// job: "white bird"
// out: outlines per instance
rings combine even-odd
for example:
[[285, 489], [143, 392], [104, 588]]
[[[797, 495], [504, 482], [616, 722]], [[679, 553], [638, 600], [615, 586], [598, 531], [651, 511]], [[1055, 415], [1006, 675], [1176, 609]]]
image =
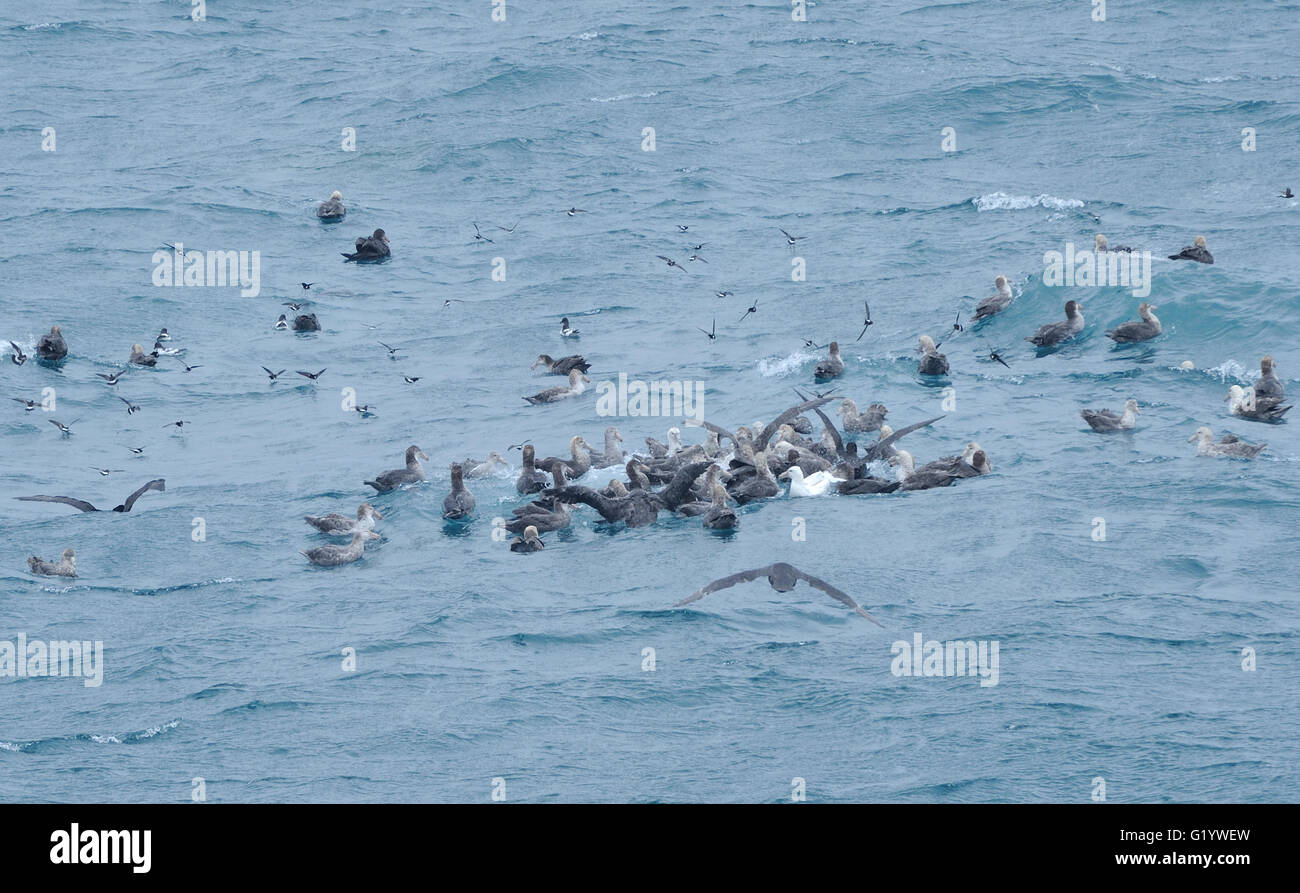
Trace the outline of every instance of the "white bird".
[[828, 493], [834, 477], [827, 471], [819, 471], [805, 478], [801, 468], [797, 465], [793, 465], [780, 475], [779, 479], [790, 480], [789, 497], [807, 497], [822, 496]]

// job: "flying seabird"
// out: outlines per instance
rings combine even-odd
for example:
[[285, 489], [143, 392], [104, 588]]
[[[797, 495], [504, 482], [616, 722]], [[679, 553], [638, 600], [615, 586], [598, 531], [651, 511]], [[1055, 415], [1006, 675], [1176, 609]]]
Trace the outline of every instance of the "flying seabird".
[[1290, 187], [1286, 187], [1279, 197], [1288, 198], [1293, 198], [1295, 197]]
[[403, 381], [409, 384], [413, 384], [416, 383], [422, 379], [418, 376], [403, 376]]
[[126, 406], [128, 414], [131, 415], [141, 410], [140, 406], [132, 403], [125, 398], [118, 395], [118, 399], [122, 401]]
[[804, 236], [793, 236], [782, 228], [778, 227], [785, 237], [788, 245], [791, 246], [795, 246], [797, 242], [808, 238]]
[[13, 364], [19, 366], [23, 365], [28, 358], [18, 345], [12, 341], [7, 341], [11, 347], [13, 352], [11, 356], [11, 360]]
[[36, 556], [28, 557], [27, 562], [32, 573], [40, 575], [51, 576], [76, 577], [75, 558], [75, 553], [73, 549], [69, 548], [64, 550], [61, 560], [57, 562], [49, 562]]
[[79, 418], [71, 423], [66, 424], [54, 419], [49, 419], [48, 421], [59, 429], [63, 435], [67, 436], [71, 434], [71, 426], [82, 420]]
[[572, 355], [555, 359], [546, 354], [540, 354], [529, 369], [533, 369], [540, 365], [544, 365], [550, 374], [567, 376], [572, 370], [576, 369], [584, 373], [589, 370], [590, 364], [580, 355]]
[[946, 355], [939, 353], [933, 339], [928, 335], [921, 335], [917, 351], [921, 356], [918, 362], [918, 373], [925, 375], [946, 375], [949, 370], [949, 366]]
[[36, 401], [24, 398], [11, 398], [15, 401], [24, 405], [26, 411], [30, 412], [38, 408], [42, 405]]
[[1081, 415], [1094, 431], [1105, 433], [1133, 428], [1136, 422], [1136, 418], [1140, 411], [1136, 399], [1127, 399], [1122, 414], [1107, 409], [1097, 410], [1086, 409], [1081, 411]]
[[566, 211], [565, 210], [566, 215], [571, 217], [579, 213], [586, 213], [585, 209], [579, 209], [575, 207], [572, 207]]
[[480, 241], [493, 244], [494, 240], [493, 240], [482, 235], [478, 228], [477, 223], [473, 223], [475, 231], [475, 235], [474, 237], [475, 241]]
[[[35, 495], [35, 496], [15, 497], [20, 501], [54, 502], [69, 505], [83, 512], [96, 512], [101, 511], [89, 503], [83, 500], [62, 496]], [[134, 504], [140, 497], [150, 490], [165, 491], [165, 479], [155, 479], [143, 485], [126, 498], [124, 503], [113, 508], [113, 512], [123, 513], [131, 511]]]
[[775, 591], [783, 593], [793, 590], [800, 580], [824, 592], [878, 626], [883, 626], [844, 592], [820, 579], [804, 572], [787, 563], [778, 562], [768, 566], [739, 572], [711, 582], [688, 597], [677, 603], [672, 607], [680, 607], [700, 599], [713, 592], [765, 577]]
[[1139, 305], [1138, 311], [1141, 321], [1134, 321], [1126, 322], [1106, 332], [1106, 336], [1117, 342], [1123, 343], [1147, 341], [1161, 334], [1162, 330], [1161, 322], [1154, 314], [1155, 306], [1145, 302]]
[[325, 221], [337, 221], [342, 219], [346, 214], [346, 210], [341, 200], [341, 193], [337, 190], [332, 192], [330, 199], [320, 204], [316, 211], [316, 216]]
[[1292, 406], [1282, 404], [1282, 398], [1260, 397], [1252, 390], [1233, 384], [1224, 400], [1228, 402], [1230, 414], [1249, 419], [1263, 421], [1279, 421]]
[[716, 339], [716, 316], [713, 320], [711, 330], [704, 330], [701, 328], [697, 327], [697, 329], [705, 334], [711, 341]]
[[327, 368], [323, 368], [317, 372], [313, 373], [309, 371], [296, 370], [297, 374], [298, 374], [314, 381], [318, 380], [321, 375], [327, 370]]
[[381, 260], [391, 255], [390, 242], [383, 229], [376, 229], [371, 237], [358, 237], [355, 241], [355, 251], [351, 253], [342, 253], [347, 261], [358, 261], [363, 262]]
[[452, 491], [443, 499], [443, 518], [447, 520], [465, 520], [473, 514], [476, 504], [474, 496], [464, 485], [462, 465], [458, 463], [453, 463], [450, 468]]
[[557, 387], [544, 390], [532, 396], [526, 396], [521, 398], [534, 405], [556, 402], [564, 399], [582, 394], [585, 389], [584, 383], [590, 383], [590, 379], [575, 367], [569, 373], [569, 387]]
[[378, 340], [378, 343], [386, 349], [390, 358], [395, 358], [395, 354], [403, 349], [399, 347], [392, 347], [384, 342]]
[[708, 263], [708, 261], [698, 254], [693, 253], [688, 256], [688, 262], [700, 261], [701, 262]]
[[751, 314], [756, 314], [757, 308], [758, 299], [755, 299], [754, 303], [747, 309], [745, 313], [738, 322], [743, 322], [746, 317]]
[[820, 382], [824, 382], [838, 377], [844, 372], [844, 364], [840, 355], [840, 349], [837, 341], [832, 341], [829, 346], [829, 358], [818, 363], [814, 371], [814, 380]]
[[1013, 301], [1013, 294], [1006, 276], [1000, 275], [995, 278], [996, 293], [992, 296], [985, 298], [978, 303], [975, 310], [974, 318], [977, 322], [994, 315], [1005, 309]]
[[366, 532], [373, 530], [376, 521], [381, 520], [383, 516], [368, 503], [362, 503], [357, 510], [355, 519], [335, 512], [320, 516], [303, 516], [306, 522], [321, 532], [331, 535], [350, 535], [356, 532]]
[[568, 318], [565, 317], [561, 319], [560, 329], [562, 337], [577, 337], [580, 335], [580, 331], [571, 327]]
[[299, 282], [303, 290], [308, 290], [315, 284], [314, 282], [310, 283], [306, 282]]
[[1048, 347], [1057, 345], [1071, 338], [1084, 328], [1084, 318], [1082, 312], [1082, 305], [1072, 300], [1065, 304], [1066, 321], [1046, 324], [1040, 327], [1033, 336], [1025, 339], [1039, 347]]
[[331, 545], [324, 545], [308, 550], [300, 552], [314, 565], [326, 567], [333, 567], [353, 562], [360, 558], [364, 551], [364, 542], [368, 539], [380, 539], [379, 535], [371, 531], [358, 531], [353, 533], [351, 541], [347, 546]]
[[865, 315], [863, 329], [855, 341], [860, 341], [868, 329], [873, 323], [870, 316], [869, 303], [864, 301]]
[[715, 295], [719, 298], [725, 298], [729, 296], [734, 296], [734, 292], [730, 291], [715, 291]]
[[266, 372], [272, 382], [276, 381], [281, 376], [288, 370], [283, 369], [277, 372], [273, 372], [263, 365], [261, 368]]
[[114, 473], [122, 473], [125, 471], [121, 469], [102, 468], [95, 466], [90, 466], [91, 469], [96, 471], [102, 476], [106, 477]]
[[405, 452], [405, 468], [386, 471], [376, 476], [375, 480], [367, 480], [362, 482], [381, 493], [389, 492], [406, 483], [416, 483], [425, 480], [424, 471], [419, 461], [419, 457], [427, 461], [430, 457], [415, 445], [410, 445]]
[[140, 344], [134, 344], [131, 349], [129, 360], [131, 364], [148, 367], [155, 367], [157, 363], [157, 356], [156, 352], [149, 354], [144, 353]]
[[282, 302], [282, 306], [289, 307], [291, 311], [296, 312], [315, 302], [307, 301], [301, 302]]
[[996, 349], [991, 351], [988, 357], [989, 360], [997, 362], [1006, 368], [1010, 369], [1009, 365]]
[[509, 228], [504, 227], [499, 225], [495, 225], [497, 228], [510, 234], [514, 234], [513, 233], [517, 227], [520, 220], [517, 220], [515, 224]]
[[684, 267], [683, 267], [674, 260], [668, 257], [661, 255], [657, 255], [658, 258], [666, 262], [668, 267], [675, 267], [684, 272], [686, 272]]
[[297, 332], [307, 332], [320, 331], [321, 327], [315, 313], [297, 315], [293, 323], [293, 330]]
[[178, 421], [171, 422], [163, 426], [163, 428], [172, 427], [183, 430], [184, 425], [191, 423], [186, 420], [176, 420]]
[[48, 333], [41, 336], [36, 345], [36, 353], [39, 358], [51, 362], [59, 362], [67, 356], [68, 350], [66, 342], [61, 333], [61, 328], [55, 324]]
[[544, 550], [544, 544], [540, 538], [537, 526], [530, 525], [525, 528], [522, 535], [515, 537], [510, 544], [510, 551], [520, 553], [529, 553]]
[[192, 365], [185, 364], [182, 360], [182, 364], [184, 368], [184, 372], [187, 374], [198, 368], [202, 368], [201, 364]]
[[285, 314], [281, 314], [274, 326], [275, 329], [280, 330], [286, 330], [290, 327]]
[[1213, 264], [1214, 260], [1212, 255], [1208, 250], [1204, 236], [1199, 235], [1195, 238], [1193, 246], [1184, 247], [1178, 254], [1170, 255], [1169, 259], [1179, 259], [1190, 260], [1205, 264]]
[[1238, 458], [1253, 459], [1267, 447], [1267, 443], [1253, 444], [1242, 441], [1234, 435], [1226, 434], [1216, 443], [1210, 428], [1202, 425], [1187, 441], [1197, 443], [1197, 455], [1218, 458]]

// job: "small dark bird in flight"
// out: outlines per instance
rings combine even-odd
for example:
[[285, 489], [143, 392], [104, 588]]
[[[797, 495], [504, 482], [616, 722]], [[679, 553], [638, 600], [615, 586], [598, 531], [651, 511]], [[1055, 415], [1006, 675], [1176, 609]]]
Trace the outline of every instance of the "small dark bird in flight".
[[689, 225], [685, 225], [677, 224], [679, 231], [683, 233], [687, 232], [689, 229]]
[[143, 454], [145, 448], [141, 447], [128, 447], [131, 453], [138, 456]]
[[185, 364], [182, 360], [182, 364], [184, 367], [184, 372], [189, 373], [198, 368], [202, 368], [202, 364], [197, 364], [192, 366]]
[[688, 257], [688, 261], [698, 261], [708, 263], [708, 261], [697, 254], [692, 254]]
[[511, 234], [515, 231], [520, 221], [517, 220], [515, 225], [509, 228], [504, 227], [496, 224], [496, 228]]
[[315, 284], [314, 282], [310, 283], [306, 282], [299, 282], [303, 290], [308, 290]]
[[47, 420], [56, 427], [60, 430], [63, 435], [71, 435], [71, 426], [82, 420], [79, 418], [71, 423], [65, 425], [65, 424], [53, 419]]
[[318, 379], [326, 370], [324, 368], [318, 372], [314, 373], [300, 370], [297, 370], [297, 374], [301, 375], [314, 381]]
[[40, 407], [40, 403], [36, 401], [30, 400], [23, 398], [11, 398], [14, 400], [24, 405], [26, 411], [30, 412]]
[[585, 209], [577, 209], [576, 207], [572, 207], [564, 213], [571, 217], [579, 213], [586, 213]]
[[494, 241], [482, 235], [476, 223], [473, 223], [475, 231], [475, 241], [481, 241], [491, 243]]
[[803, 236], [793, 236], [782, 228], [778, 227], [783, 234], [785, 235], [788, 245], [793, 246], [799, 241], [808, 238]]
[[178, 420], [163, 426], [164, 428], [169, 427], [176, 427], [179, 429], [183, 429], [184, 424], [190, 424], [190, 422], [183, 420]]
[[997, 362], [1010, 370], [1010, 367], [999, 353], [995, 350], [990, 353], [989, 358], [991, 360]]
[[707, 337], [711, 340], [716, 340], [716, 318], [714, 318], [711, 330], [704, 330], [701, 328], [697, 327], [698, 330], [706, 334]]
[[367, 416], [374, 415], [373, 410], [377, 408], [364, 403], [363, 405], [357, 405], [353, 407], [354, 411]]
[[111, 374], [97, 373], [95, 374], [105, 381], [107, 385], [112, 386], [117, 384], [121, 376], [125, 373], [125, 369]]
[[528, 439], [519, 444], [513, 444], [507, 447], [508, 451], [517, 449], [522, 450], [522, 447], [530, 443], [531, 443], [531, 439]]
[[734, 292], [730, 291], [716, 291], [715, 294], [718, 298], [724, 298], [730, 296], [734, 296]]
[[758, 300], [756, 299], [753, 305], [750, 306], [745, 313], [738, 322], [743, 322], [746, 317], [751, 314], [755, 314], [757, 311], [757, 306]]
[[381, 341], [376, 343], [378, 343], [385, 347], [388, 352], [390, 357], [394, 356], [399, 350], [402, 350], [402, 348], [396, 348], [392, 347]]
[[443, 306], [443, 310], [450, 306], [453, 302], [460, 303], [464, 303], [463, 299], [445, 299]]
[[960, 332], [964, 331], [964, 327], [960, 323], [961, 310], [960, 309], [957, 313], [956, 319], [952, 327], [954, 332]]
[[132, 415], [141, 410], [140, 406], [132, 403], [119, 395], [118, 399], [122, 401], [127, 406], [128, 415]]
[[803, 344], [805, 348], [816, 350], [819, 349], [823, 349], [826, 345], [820, 345], [816, 343], [810, 339], [804, 339]]
[[277, 380], [279, 376], [283, 375], [287, 370], [282, 369], [278, 372], [273, 372], [263, 365], [261, 368], [268, 374], [270, 380], [273, 382]]
[[417, 376], [404, 376], [404, 381], [409, 384], [415, 383], [421, 380], [421, 378]]
[[1287, 198], [1295, 198], [1294, 194], [1291, 189], [1292, 188], [1286, 187], [1280, 197]]
[[310, 301], [305, 301], [303, 302], [283, 302], [281, 306], [286, 306], [296, 312], [313, 303]]
[[693, 252], [697, 252], [703, 250], [705, 243], [701, 243], [697, 245], [690, 246], [689, 250]]
[[865, 316], [864, 325], [862, 331], [856, 340], [856, 341], [860, 341], [865, 334], [868, 328], [873, 324], [870, 313], [869, 307], [869, 303], [864, 302], [865, 312]]
[[27, 356], [23, 352], [13, 341], [8, 341], [13, 351], [11, 359], [14, 365], [21, 366], [27, 360]]
[[100, 468], [96, 466], [91, 466], [90, 468], [98, 472], [102, 476], [106, 477], [113, 473], [121, 473], [125, 470], [119, 469], [114, 469]]
[[674, 260], [668, 257], [661, 255], [657, 255], [658, 258], [666, 262], [668, 267], [675, 267], [685, 272], [686, 272], [684, 268]]

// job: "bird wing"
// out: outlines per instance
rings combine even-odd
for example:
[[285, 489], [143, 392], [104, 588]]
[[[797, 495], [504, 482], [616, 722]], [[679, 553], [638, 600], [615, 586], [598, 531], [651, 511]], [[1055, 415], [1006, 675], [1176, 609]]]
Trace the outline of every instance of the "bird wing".
[[679, 607], [698, 600], [710, 593], [718, 590], [728, 588], [743, 582], [749, 582], [769, 575], [773, 566], [768, 566], [739, 572], [716, 580], [697, 590], [693, 594], [673, 605], [673, 607]]
[[806, 411], [820, 406], [831, 401], [833, 397], [824, 397], [802, 403], [788, 409], [766, 426], [757, 438], [754, 447], [756, 452], [765, 448], [769, 440], [783, 424], [790, 422]]
[[833, 598], [849, 607], [862, 616], [879, 626], [884, 627], [861, 607], [847, 594], [828, 583], [820, 579], [795, 568], [796, 575], [810, 585], [824, 592]]
[[712, 464], [711, 460], [706, 460], [685, 465], [677, 471], [671, 481], [658, 495], [670, 508], [675, 509], [685, 502], [691, 487], [696, 479]]
[[165, 491], [165, 479], [155, 479], [141, 486], [128, 497], [123, 505], [123, 511], [129, 512], [137, 500], [149, 490]]
[[706, 421], [700, 420], [699, 424], [707, 430], [711, 431], [719, 435], [719, 437], [724, 437], [730, 439], [734, 445], [738, 445], [735, 435], [720, 426]]
[[62, 496], [35, 495], [35, 496], [16, 497], [21, 501], [35, 501], [60, 503], [72, 506], [83, 512], [92, 512], [99, 511], [91, 504], [83, 500]]
[[830, 419], [824, 414], [820, 408], [813, 409], [822, 421], [826, 429], [830, 434], [836, 450], [837, 455], [843, 456], [844, 452], [844, 447], [842, 437]]
[[872, 448], [877, 448], [889, 446], [905, 435], [921, 428], [931, 425], [945, 417], [941, 415], [937, 417], [905, 427], [895, 432], [885, 439], [874, 444]]

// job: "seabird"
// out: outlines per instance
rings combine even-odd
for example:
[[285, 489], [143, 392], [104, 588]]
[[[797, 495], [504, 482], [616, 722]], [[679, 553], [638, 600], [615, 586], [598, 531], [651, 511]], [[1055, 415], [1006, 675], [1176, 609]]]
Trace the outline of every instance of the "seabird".
[[540, 365], [544, 365], [550, 374], [561, 375], [568, 375], [572, 370], [576, 369], [584, 373], [589, 370], [590, 364], [580, 355], [572, 355], [555, 359], [546, 354], [540, 354], [529, 369], [533, 369]]
[[554, 457], [549, 457], [535, 463], [536, 467], [548, 472], [552, 472], [554, 464], [561, 464], [565, 466], [567, 475], [570, 480], [575, 480], [583, 476], [591, 468], [592, 462], [591, 448], [579, 434], [571, 438], [569, 445], [572, 458], [568, 460]]
[[288, 370], [283, 369], [277, 372], [273, 372], [263, 365], [261, 368], [268, 374], [270, 381], [274, 382]]
[[471, 479], [485, 477], [493, 473], [497, 467], [509, 468], [507, 461], [498, 453], [493, 451], [488, 453], [487, 458], [481, 462], [477, 460], [467, 458], [462, 464], [464, 471], [464, 476]]
[[332, 192], [330, 199], [320, 204], [316, 211], [317, 217], [323, 220], [334, 221], [341, 220], [346, 214], [346, 210], [341, 200], [341, 193], [337, 190]]
[[818, 363], [814, 371], [815, 381], [824, 382], [838, 377], [844, 372], [844, 364], [840, 355], [840, 349], [837, 341], [832, 341], [829, 346], [829, 358]]
[[516, 489], [519, 494], [524, 495], [539, 492], [546, 488], [547, 482], [546, 475], [535, 468], [535, 448], [530, 444], [524, 444], [522, 448], [522, 468], [516, 482]]
[[90, 466], [91, 469], [96, 471], [102, 476], [106, 477], [114, 473], [121, 473], [125, 471], [121, 469], [102, 468], [95, 466]]
[[1281, 401], [1285, 395], [1285, 390], [1283, 385], [1276, 375], [1275, 371], [1276, 365], [1271, 355], [1267, 355], [1262, 358], [1260, 363], [1261, 375], [1253, 384], [1253, 389], [1257, 399], [1269, 398]]
[[598, 468], [603, 468], [623, 464], [625, 452], [617, 445], [623, 441], [621, 434], [617, 427], [612, 426], [605, 428], [604, 437], [604, 452], [599, 456], [593, 456], [593, 465]]
[[1039, 347], [1047, 347], [1054, 346], [1071, 338], [1084, 328], [1084, 318], [1082, 312], [1082, 305], [1072, 300], [1065, 304], [1066, 321], [1046, 324], [1040, 327], [1033, 336], [1025, 339]]
[[11, 360], [13, 364], [19, 366], [23, 365], [28, 358], [18, 345], [12, 341], [7, 341], [11, 347], [13, 352], [11, 356]]
[[314, 282], [310, 283], [306, 282], [299, 282], [303, 290], [308, 290], [315, 284]]
[[719, 298], [725, 298], [729, 296], [734, 296], [734, 292], [730, 291], [715, 291], [715, 295]]
[[949, 367], [946, 355], [939, 353], [932, 338], [927, 335], [922, 335], [919, 340], [919, 346], [916, 351], [922, 355], [918, 362], [918, 373], [925, 375], [944, 375], [948, 373]]
[[286, 330], [290, 327], [285, 314], [281, 314], [274, 326], [275, 329], [280, 330]]
[[739, 525], [739, 514], [727, 504], [728, 495], [718, 478], [718, 466], [710, 466], [708, 474], [708, 489], [711, 499], [710, 507], [704, 513], [702, 524], [707, 529], [736, 529]]
[[131, 349], [129, 361], [132, 364], [148, 367], [155, 367], [157, 363], [156, 352], [152, 354], [145, 354], [140, 344], [134, 344]]
[[182, 364], [184, 368], [184, 372], [187, 374], [198, 368], [202, 368], [202, 364], [197, 364], [192, 366], [185, 364], [182, 360]]
[[684, 272], [686, 272], [684, 267], [683, 267], [674, 260], [668, 257], [661, 255], [657, 255], [658, 258], [666, 262], [668, 267], [675, 267]]
[[463, 478], [463, 469], [460, 463], [453, 463], [450, 468], [452, 490], [443, 500], [443, 518], [447, 520], [465, 520], [473, 514], [476, 504], [475, 498], [465, 486]]
[[24, 398], [11, 398], [15, 401], [24, 405], [26, 411], [30, 412], [40, 407], [40, 403], [36, 401]]
[[1249, 419], [1264, 421], [1279, 421], [1292, 406], [1282, 404], [1282, 398], [1258, 397], [1253, 389], [1247, 389], [1234, 384], [1230, 388], [1225, 400], [1229, 402], [1229, 410], [1230, 414]]
[[409, 384], [413, 384], [416, 383], [422, 379], [418, 376], [403, 376], [403, 381]]
[[555, 402], [582, 394], [585, 389], [584, 383], [590, 383], [590, 379], [575, 367], [569, 373], [569, 387], [557, 387], [544, 390], [532, 396], [526, 396], [521, 398], [534, 405]]
[[1107, 409], [1097, 410], [1086, 409], [1081, 411], [1081, 415], [1094, 431], [1105, 433], [1133, 428], [1136, 422], [1136, 418], [1140, 411], [1136, 400], [1128, 399], [1124, 406], [1124, 410], [1122, 414]]
[[[34, 495], [34, 496], [15, 497], [20, 501], [54, 502], [69, 505], [83, 512], [96, 512], [101, 511], [87, 501], [62, 496]], [[165, 479], [155, 479], [143, 485], [136, 490], [121, 504], [113, 508], [113, 512], [123, 513], [131, 511], [134, 504], [140, 497], [150, 490], [165, 491]]]
[[144, 453], [144, 447], [127, 447], [133, 455], [140, 456]]
[[711, 330], [704, 330], [701, 328], [697, 327], [697, 329], [705, 334], [711, 341], [716, 339], [716, 316], [713, 320]]
[[168, 356], [177, 357], [185, 352], [185, 348], [169, 348], [164, 346], [162, 342], [156, 341], [153, 347], [152, 355], [156, 357], [163, 356]]
[[1123, 343], [1147, 341], [1161, 334], [1162, 330], [1161, 322], [1154, 314], [1155, 306], [1145, 302], [1139, 305], [1138, 311], [1141, 321], [1134, 321], [1126, 322], [1106, 332], [1106, 336], [1117, 342]]
[[860, 341], [865, 334], [867, 330], [873, 323], [870, 316], [869, 303], [864, 302], [865, 312], [865, 316], [863, 328], [861, 332], [855, 341]]
[[374, 415], [374, 411], [378, 407], [368, 404], [361, 404], [352, 406], [354, 411], [367, 417], [370, 417]]
[[126, 406], [128, 414], [131, 415], [141, 410], [140, 406], [132, 403], [125, 398], [118, 395], [118, 399], [122, 401]]
[[282, 302], [282, 306], [289, 307], [291, 311], [296, 312], [315, 302], [307, 301], [302, 302]]
[[[626, 496], [614, 498], [608, 497], [588, 487], [568, 486], [556, 492], [555, 499], [565, 502], [580, 502], [593, 507], [607, 523], [623, 522], [629, 527], [641, 527], [654, 523], [660, 510], [674, 511], [690, 499], [692, 485], [711, 463], [705, 460], [681, 466], [668, 485], [658, 492], [650, 492], [642, 476], [638, 476], [638, 486], [631, 489]], [[634, 462], [628, 462], [629, 472], [635, 471]]]
[[357, 510], [355, 519], [335, 512], [320, 516], [303, 516], [306, 522], [321, 532], [331, 535], [350, 535], [356, 532], [366, 532], [373, 530], [376, 521], [381, 520], [383, 516], [368, 503], [362, 503]]
[[384, 342], [380, 341], [376, 341], [387, 350], [390, 358], [395, 358], [395, 354], [403, 349], [399, 347], [395, 348], [390, 346]]
[[995, 279], [996, 293], [992, 296], [984, 298], [977, 305], [973, 315], [976, 322], [994, 315], [1005, 309], [1013, 301], [1013, 294], [1006, 276], [998, 275]]
[[768, 582], [775, 591], [782, 593], [792, 591], [800, 580], [824, 592], [878, 626], [883, 626], [844, 592], [820, 579], [804, 572], [787, 563], [778, 562], [768, 566], [740, 572], [711, 582], [688, 597], [677, 603], [672, 607], [680, 607], [700, 599], [709, 593], [766, 577]]
[[175, 427], [179, 429], [183, 430], [184, 425], [191, 423], [186, 420], [178, 420], [167, 424], [163, 426], [164, 428], [171, 427]]
[[[539, 532], [548, 532], [568, 528], [571, 523], [571, 514], [564, 502], [556, 499], [553, 495], [546, 495], [536, 501], [512, 510], [513, 519], [504, 526], [512, 533], [519, 533], [529, 526], [535, 527]], [[545, 491], [549, 494], [565, 489], [568, 485], [564, 465], [557, 465], [553, 467], [554, 491]]]
[[68, 352], [66, 341], [62, 335], [60, 326], [54, 325], [48, 333], [41, 336], [36, 345], [36, 353], [39, 358], [51, 362], [57, 362], [65, 358]]
[[314, 381], [318, 380], [321, 375], [327, 370], [327, 368], [323, 368], [317, 372], [313, 373], [309, 371], [296, 370], [297, 374], [298, 374]]
[[929, 468], [915, 469], [913, 456], [905, 450], [898, 450], [889, 460], [889, 465], [897, 467], [897, 479], [900, 490], [918, 490], [949, 486], [959, 478], [957, 474], [948, 470]]
[[478, 228], [477, 223], [473, 223], [475, 231], [475, 235], [474, 237], [475, 241], [482, 241], [488, 243], [493, 243], [493, 240], [482, 235]]
[[1213, 264], [1215, 260], [1207, 248], [1204, 236], [1197, 235], [1193, 245], [1185, 247], [1177, 254], [1169, 255], [1169, 259], [1177, 260], [1179, 259], [1190, 260], [1205, 264]]
[[293, 323], [293, 330], [297, 332], [307, 332], [320, 331], [321, 327], [315, 313], [307, 314], [297, 315]]
[[990, 352], [988, 360], [997, 362], [1006, 368], [1010, 369], [1009, 365], [996, 349]]
[[28, 557], [27, 562], [32, 573], [40, 575], [51, 576], [76, 577], [75, 558], [75, 553], [73, 549], [69, 548], [64, 550], [61, 560], [57, 562], [49, 562], [36, 556]]
[[71, 426], [82, 420], [79, 418], [71, 423], [65, 424], [54, 419], [49, 419], [48, 421], [59, 429], [63, 435], [67, 436], [71, 434]]
[[738, 504], [743, 505], [762, 499], [772, 498], [779, 494], [780, 488], [770, 469], [765, 451], [761, 450], [752, 454], [752, 465], [756, 474], [741, 481], [734, 477], [731, 482], [730, 495]]
[[697, 261], [708, 263], [708, 261], [701, 256], [693, 253], [688, 256], [688, 261], [692, 262]]
[[754, 303], [750, 306], [742, 317], [738, 322], [743, 322], [746, 317], [751, 314], [756, 314], [757, 308], [758, 299], [755, 299]]
[[560, 329], [562, 337], [579, 337], [580, 331], [575, 328], [572, 328], [567, 317], [563, 317], [561, 321]]
[[819, 471], [806, 477], [800, 466], [795, 464], [778, 476], [778, 480], [790, 480], [789, 497], [811, 497], [827, 495], [833, 479], [831, 474], [826, 471]]
[[1253, 444], [1242, 441], [1234, 435], [1226, 434], [1216, 443], [1209, 427], [1201, 426], [1187, 441], [1197, 443], [1197, 455], [1218, 458], [1238, 458], [1253, 459], [1267, 447], [1267, 443]]
[[855, 403], [852, 399], [845, 398], [841, 403], [837, 412], [842, 418], [842, 424], [845, 431], [868, 433], [879, 430], [888, 411], [882, 403], [872, 403], [865, 412], [860, 414]]
[[376, 229], [371, 237], [358, 237], [355, 241], [355, 251], [351, 253], [342, 253], [347, 261], [375, 261], [391, 256], [390, 243], [383, 229]]
[[517, 227], [520, 220], [517, 220], [515, 225], [509, 228], [504, 227], [499, 225], [495, 225], [497, 228], [510, 234], [514, 234], [513, 233]]
[[430, 457], [415, 445], [410, 445], [405, 452], [405, 468], [386, 471], [376, 476], [375, 480], [367, 480], [362, 482], [381, 493], [389, 492], [406, 483], [416, 483], [425, 480], [424, 471], [419, 461], [419, 457], [427, 461]]
[[808, 237], [800, 236], [793, 236], [782, 228], [778, 227], [785, 237], [788, 245], [791, 246], [795, 246], [798, 241], [806, 239]]
[[515, 537], [510, 544], [510, 551], [520, 553], [529, 553], [544, 550], [544, 544], [539, 536], [538, 527], [530, 525], [525, 528], [522, 535]]
[[1286, 187], [1279, 197], [1288, 198], [1293, 198], [1295, 197], [1290, 187]]
[[1129, 246], [1123, 245], [1119, 245], [1112, 247], [1108, 246], [1107, 238], [1100, 233], [1095, 236], [1094, 246], [1096, 253], [1115, 252], [1130, 253], [1134, 250]]
[[358, 531], [353, 533], [351, 541], [347, 546], [331, 545], [325, 545], [301, 552], [314, 565], [326, 567], [333, 567], [353, 562], [360, 558], [364, 551], [364, 544], [367, 539], [380, 539], [379, 535], [371, 531]]
[[566, 211], [566, 215], [571, 217], [579, 213], [586, 213], [585, 209], [577, 209], [576, 207], [572, 207]]

